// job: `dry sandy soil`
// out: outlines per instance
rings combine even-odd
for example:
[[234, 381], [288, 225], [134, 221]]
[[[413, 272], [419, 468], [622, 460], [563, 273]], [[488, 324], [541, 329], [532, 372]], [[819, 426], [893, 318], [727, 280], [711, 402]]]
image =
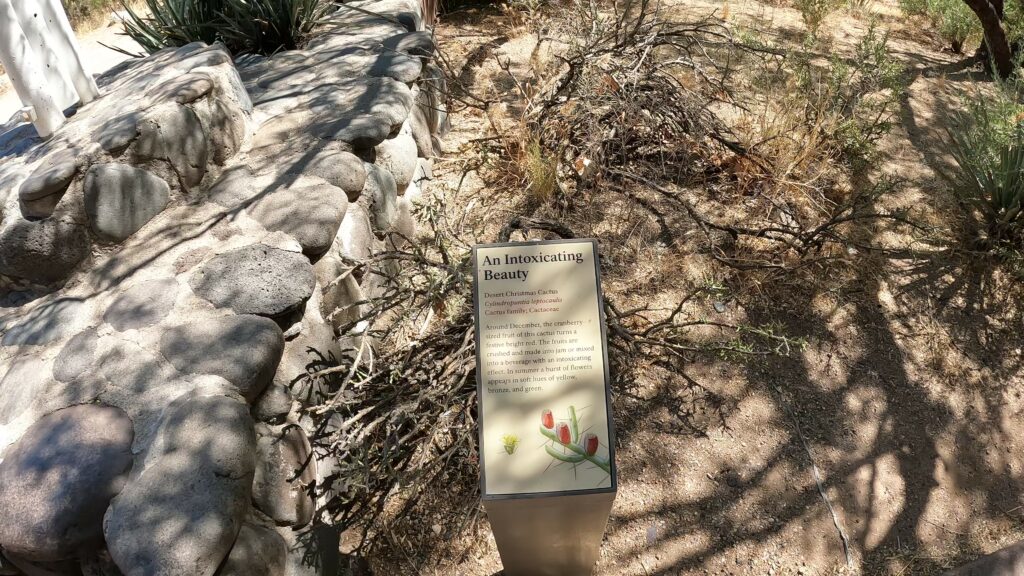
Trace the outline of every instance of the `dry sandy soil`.
[[[565, 221], [580, 234], [602, 240], [606, 295], [622, 308], [649, 302], [669, 306], [679, 286], [714, 279], [724, 283], [728, 293], [697, 303], [695, 314], [754, 324], [776, 323], [785, 334], [806, 339], [806, 347], [787, 356], [736, 358], [697, 357], [674, 372], [643, 364], [620, 368], [614, 396], [618, 432], [619, 488], [596, 573], [602, 575], [933, 575], [1024, 538], [1024, 414], [1020, 291], [1015, 280], [983, 258], [928, 249], [903, 238], [904, 256], [851, 255], [848, 261], [794, 273], [763, 276], [730, 274], [695, 253], [685, 238], [695, 225], [664, 207], [660, 227], [651, 212], [626, 208], [606, 193], [578, 200], [586, 209]], [[922, 23], [908, 21], [890, 0], [883, 0], [856, 16], [841, 10], [825, 24], [835, 53], [849, 53], [873, 14], [891, 34], [890, 49], [906, 66], [906, 94], [901, 100], [897, 126], [883, 142], [880, 172], [898, 175], [906, 183], [887, 203], [916, 207], [918, 216], [956, 238], [958, 215], [952, 193], [936, 172], [951, 165], [944, 139], [945, 112], [958, 106], [958, 93], [986, 83], [978, 68], [942, 48]], [[369, 559], [375, 574], [499, 574], [501, 564], [482, 509], [457, 503], [476, 496], [454, 477], [411, 516], [394, 522], [387, 552]], [[493, 134], [480, 113], [469, 109], [453, 115], [445, 159], [435, 163], [435, 194], [441, 194], [466, 241], [493, 241], [497, 227], [528, 209], [521, 190], [504, 188], [465, 166], [483, 139]], [[523, 66], [533, 46], [495, 7], [463, 8], [441, 18], [438, 44], [471, 87], [511, 89], [494, 65], [496, 55]], [[804, 31], [797, 11], [745, 0], [725, 3], [701, 0], [676, 7], [678, 18], [715, 12], [733, 26], [759, 30], [783, 46], [795, 44]], [[815, 482], [815, 467], [835, 515], [835, 523]], [[850, 567], [836, 523], [849, 536]], [[662, 240], [665, 225], [681, 240], [667, 245]]]

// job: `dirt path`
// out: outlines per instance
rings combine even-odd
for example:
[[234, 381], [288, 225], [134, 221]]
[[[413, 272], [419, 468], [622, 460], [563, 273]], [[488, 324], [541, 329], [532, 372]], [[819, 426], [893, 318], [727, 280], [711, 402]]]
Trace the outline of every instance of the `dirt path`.
[[[79, 45], [88, 72], [94, 75], [103, 73], [123, 61], [129, 57], [106, 46], [113, 46], [134, 53], [142, 53], [141, 47], [128, 37], [121, 34], [121, 25], [109, 22], [89, 32], [78, 34]], [[5, 73], [0, 78], [0, 125], [15, 115], [22, 106], [21, 102], [11, 85]]]

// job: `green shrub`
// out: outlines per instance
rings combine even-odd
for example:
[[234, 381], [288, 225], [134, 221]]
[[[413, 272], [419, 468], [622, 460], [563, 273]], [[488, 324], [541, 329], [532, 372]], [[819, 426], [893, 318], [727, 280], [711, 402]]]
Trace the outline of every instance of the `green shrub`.
[[812, 67], [808, 58], [796, 58], [796, 71], [801, 92], [817, 95], [817, 104], [812, 108], [818, 125], [823, 127], [839, 153], [856, 169], [863, 168], [874, 156], [877, 141], [891, 130], [903, 87], [903, 67], [888, 51], [888, 33], [879, 33], [876, 23], [872, 21], [863, 37], [858, 44], [852, 58], [847, 61], [835, 55], [823, 72]]
[[981, 27], [978, 18], [963, 0], [927, 0], [927, 13], [944, 39], [950, 43], [950, 47], [954, 53], [961, 53], [965, 42], [970, 38], [981, 35]]
[[794, 0], [794, 7], [800, 11], [802, 19], [809, 32], [812, 37], [817, 37], [821, 24], [827, 16], [838, 8], [838, 2], [835, 0]]
[[971, 216], [981, 216], [980, 244], [987, 248], [997, 248], [1010, 243], [1019, 248], [1024, 237], [1024, 216], [1021, 211], [1024, 194], [1024, 110], [1020, 97], [1023, 84], [1018, 77], [1011, 81], [1000, 83], [995, 95], [971, 95], [964, 99], [964, 111], [957, 118], [950, 135], [953, 145], [952, 152], [959, 169], [955, 179], [956, 190], [965, 206], [971, 210]]
[[918, 15], [925, 15], [928, 11], [928, 0], [899, 0], [899, 7], [904, 14], [909, 16]]
[[250, 53], [268, 54], [281, 50], [289, 50], [299, 48], [334, 7], [331, 0], [146, 0], [149, 16], [141, 15], [126, 5], [130, 18], [125, 24], [125, 31], [146, 50], [151, 53], [166, 47], [180, 46], [196, 41], [210, 43], [221, 40], [233, 54]]

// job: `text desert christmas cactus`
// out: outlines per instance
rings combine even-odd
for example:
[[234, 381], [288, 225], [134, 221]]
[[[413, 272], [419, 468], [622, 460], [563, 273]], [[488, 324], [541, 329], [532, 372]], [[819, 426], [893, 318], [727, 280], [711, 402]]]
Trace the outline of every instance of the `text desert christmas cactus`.
[[[607, 458], [597, 456], [597, 451], [600, 445], [600, 437], [590, 431], [580, 437], [579, 422], [574, 405], [569, 407], [569, 416], [568, 421], [555, 423], [551, 410], [544, 410], [541, 415], [540, 433], [553, 442], [545, 445], [545, 449], [551, 457], [562, 462], [573, 464], [578, 464], [585, 461], [593, 464], [610, 474], [610, 464]], [[557, 450], [556, 447], [562, 447], [562, 451]]]

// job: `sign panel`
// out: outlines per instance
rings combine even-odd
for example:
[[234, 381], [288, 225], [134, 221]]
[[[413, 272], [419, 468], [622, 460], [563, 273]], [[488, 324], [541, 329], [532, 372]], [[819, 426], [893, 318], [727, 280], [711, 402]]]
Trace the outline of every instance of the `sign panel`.
[[616, 487], [614, 460], [614, 428], [610, 413], [605, 329], [596, 240], [560, 240], [552, 241], [482, 245], [474, 247], [477, 364], [482, 490], [484, 499], [614, 491]]

